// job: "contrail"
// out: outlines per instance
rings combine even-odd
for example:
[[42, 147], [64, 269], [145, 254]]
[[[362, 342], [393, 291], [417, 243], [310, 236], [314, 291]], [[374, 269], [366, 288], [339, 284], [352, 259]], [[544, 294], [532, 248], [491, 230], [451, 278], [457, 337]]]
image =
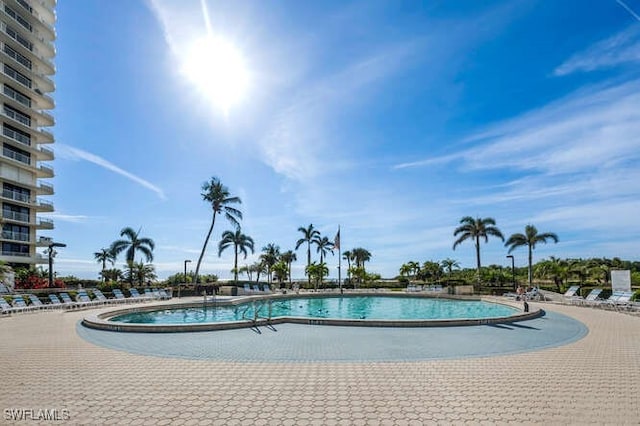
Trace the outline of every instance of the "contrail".
[[208, 11], [208, 6], [207, 8], [206, 0], [201, 0], [201, 4], [203, 16], [204, 19], [207, 32], [207, 35], [211, 37], [212, 35], [212, 29]]
[[637, 20], [640, 22], [640, 15], [636, 14], [630, 7], [621, 0], [616, 0], [617, 3], [621, 6], [628, 12]]

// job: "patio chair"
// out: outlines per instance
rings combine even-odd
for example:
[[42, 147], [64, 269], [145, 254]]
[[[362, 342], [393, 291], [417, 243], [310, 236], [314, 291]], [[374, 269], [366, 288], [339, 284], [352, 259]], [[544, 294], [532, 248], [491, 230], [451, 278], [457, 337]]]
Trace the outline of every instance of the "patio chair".
[[61, 301], [56, 294], [50, 294], [48, 295], [50, 302], [50, 304], [55, 308], [62, 308], [66, 306], [61, 302]]
[[45, 304], [41, 301], [37, 295], [33, 294], [28, 294], [29, 301], [31, 302], [31, 305], [37, 308], [42, 309], [49, 309], [51, 306], [49, 304]]
[[103, 302], [99, 300], [92, 300], [86, 290], [78, 290], [76, 297], [76, 301], [82, 304], [84, 304], [84, 306], [93, 306], [98, 304], [102, 304]]
[[158, 289], [158, 293], [160, 297], [162, 300], [166, 300], [171, 299], [171, 295], [164, 289]]
[[576, 285], [572, 286], [564, 293], [563, 298], [567, 301], [571, 303], [571, 302], [581, 298], [577, 293], [580, 288], [580, 286]]
[[254, 285], [252, 285], [251, 290], [254, 293], [260, 293], [261, 291], [258, 285], [256, 284]]
[[24, 299], [22, 295], [14, 295], [13, 298], [12, 302], [12, 306], [15, 308], [20, 309], [23, 311], [32, 311], [36, 309], [37, 308], [33, 306], [29, 306]]
[[128, 298], [123, 294], [121, 289], [113, 289], [112, 292], [117, 302], [121, 302], [128, 303], [131, 301], [134, 299]]
[[9, 315], [14, 312], [18, 312], [22, 310], [18, 309], [17, 309], [11, 306], [4, 298], [5, 297], [0, 297], [0, 312], [4, 315]]
[[130, 299], [140, 301], [148, 300], [150, 298], [149, 297], [145, 295], [141, 295], [137, 289], [135, 288], [130, 288], [129, 291], [131, 296]]
[[94, 301], [95, 300], [101, 303], [106, 304], [111, 303], [112, 300], [108, 299], [99, 289], [93, 289], [92, 291], [95, 297]]
[[584, 299], [579, 302], [583, 305], [593, 305], [599, 303], [599, 297], [603, 290], [602, 288], [595, 288], [590, 291], [590, 292]]
[[265, 294], [272, 294], [271, 288], [268, 284], [264, 284], [263, 287], [263, 291], [261, 291]]
[[1, 283], [0, 284], [0, 294], [9, 294], [10, 292], [8, 288], [5, 284]]
[[252, 292], [252, 291], [249, 284], [245, 283], [243, 289], [245, 294], [251, 294]]
[[81, 304], [74, 302], [69, 295], [65, 292], [61, 293], [59, 293], [60, 298], [62, 301], [63, 305], [67, 308], [72, 309], [78, 308], [82, 305]]

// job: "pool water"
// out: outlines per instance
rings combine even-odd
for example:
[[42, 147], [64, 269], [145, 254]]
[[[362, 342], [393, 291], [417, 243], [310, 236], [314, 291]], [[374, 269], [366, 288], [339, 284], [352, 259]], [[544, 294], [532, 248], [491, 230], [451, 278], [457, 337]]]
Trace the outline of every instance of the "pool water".
[[519, 311], [514, 308], [499, 304], [476, 301], [406, 297], [364, 296], [345, 296], [343, 297], [323, 297], [297, 298], [255, 301], [233, 306], [227, 306], [167, 309], [143, 312], [135, 312], [113, 317], [110, 321], [126, 323], [151, 324], [190, 324], [218, 322], [240, 321], [254, 318], [257, 310], [257, 317], [295, 317], [345, 319], [406, 320], [443, 319], [478, 319], [511, 316]]

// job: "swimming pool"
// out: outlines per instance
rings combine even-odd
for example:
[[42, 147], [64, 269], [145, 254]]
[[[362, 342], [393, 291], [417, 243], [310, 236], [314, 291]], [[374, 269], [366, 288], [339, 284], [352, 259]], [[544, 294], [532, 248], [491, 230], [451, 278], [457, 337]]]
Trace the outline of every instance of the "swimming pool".
[[286, 323], [318, 325], [373, 327], [432, 327], [477, 325], [507, 323], [535, 318], [545, 314], [539, 309], [524, 313], [520, 305], [503, 301], [484, 301], [477, 297], [452, 299], [390, 294], [369, 294], [338, 295], [312, 294], [304, 296], [280, 295], [245, 298], [236, 298], [232, 300], [200, 302], [193, 301], [161, 305], [138, 306], [90, 315], [81, 320], [83, 325], [90, 328], [113, 331], [160, 333], [206, 331], [253, 327]]
[[371, 296], [345, 296], [343, 297], [306, 297], [255, 301], [229, 306], [206, 306], [162, 309], [143, 312], [130, 312], [110, 318], [112, 322], [139, 324], [192, 324], [250, 320], [261, 318], [294, 317], [300, 318], [362, 320], [432, 320], [479, 319], [506, 317], [515, 314], [518, 310], [510, 306], [478, 300], [460, 300], [411, 297]]

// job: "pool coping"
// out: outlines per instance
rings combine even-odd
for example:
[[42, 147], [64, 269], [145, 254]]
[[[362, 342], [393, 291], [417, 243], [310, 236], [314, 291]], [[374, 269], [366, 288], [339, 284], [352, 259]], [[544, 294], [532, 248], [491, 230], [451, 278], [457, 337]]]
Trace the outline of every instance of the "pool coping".
[[[114, 310], [86, 316], [80, 323], [84, 326], [94, 329], [119, 332], [169, 333], [224, 330], [265, 326], [286, 323], [313, 325], [367, 327], [446, 327], [471, 326], [512, 323], [537, 318], [545, 314], [544, 310], [540, 308], [528, 312], [524, 312], [521, 304], [515, 302], [494, 297], [414, 294], [367, 292], [341, 294], [312, 293], [298, 294], [280, 294], [240, 297], [232, 299], [220, 300], [210, 299], [200, 302], [193, 301], [168, 304], [155, 304]], [[257, 301], [276, 300], [304, 297], [344, 297], [362, 296], [428, 298], [458, 300], [476, 300], [505, 305], [521, 311], [511, 316], [474, 319], [408, 320], [350, 319], [295, 317], [286, 316], [271, 318], [261, 317], [239, 321], [216, 322], [189, 324], [147, 324], [115, 323], [108, 319], [128, 313], [156, 311], [160, 309], [185, 308], [208, 306], [233, 306]]]

